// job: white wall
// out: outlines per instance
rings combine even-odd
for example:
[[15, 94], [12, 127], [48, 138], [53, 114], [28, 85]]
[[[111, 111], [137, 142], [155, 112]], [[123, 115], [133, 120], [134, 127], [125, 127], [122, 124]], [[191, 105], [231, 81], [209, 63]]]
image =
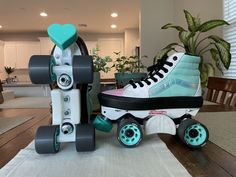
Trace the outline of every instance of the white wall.
[[140, 29], [127, 29], [126, 28], [124, 37], [125, 45], [125, 49], [124, 53], [126, 56], [130, 56], [135, 55], [135, 47], [140, 45], [139, 30]]
[[5, 41], [39, 41], [38, 37], [40, 36], [41, 37], [48, 37], [47, 32], [28, 32], [14, 33], [10, 32], [12, 33], [0, 33], [0, 40]]
[[[185, 9], [189, 11], [193, 16], [195, 16], [199, 15], [199, 18], [200, 16], [202, 22], [209, 20], [216, 19], [222, 19], [223, 17], [223, 1], [221, 0], [175, 0], [174, 3], [174, 20], [175, 24], [179, 24], [178, 25], [187, 27], [187, 25], [185, 21], [185, 18], [183, 10]], [[222, 28], [215, 28], [217, 29], [211, 31], [211, 33], [222, 36]]]
[[141, 15], [140, 19], [141, 27], [140, 31], [141, 41], [141, 55], [146, 55], [150, 58], [147, 60], [143, 61], [144, 64], [148, 66], [152, 64], [154, 56], [155, 56], [158, 51], [166, 45], [171, 42], [173, 42], [174, 36], [174, 32], [170, 30], [161, 30], [162, 26], [169, 22], [173, 22], [174, 21], [174, 17], [173, 13], [174, 9], [174, 5], [173, 0], [141, 0]]
[[[161, 30], [160, 27], [168, 23], [173, 23], [182, 26], [187, 27], [185, 20], [185, 15], [184, 17], [183, 9], [190, 11], [194, 16], [199, 15], [203, 22], [207, 20], [214, 19], [223, 19], [223, 4], [222, 0], [147, 0], [141, 0], [141, 16], [140, 18], [141, 28], [140, 32], [141, 36], [141, 55], [148, 55], [149, 59], [148, 62], [143, 62], [147, 65], [150, 65], [153, 58], [157, 52], [167, 44], [171, 42], [179, 41], [178, 39], [178, 35], [173, 29]], [[222, 36], [222, 27], [212, 30], [210, 33], [217, 35]], [[205, 57], [209, 59], [208, 55]], [[207, 32], [205, 35], [209, 34]]]
[[100, 38], [124, 38], [124, 33], [79, 33], [79, 35], [83, 40], [88, 41], [96, 41]]
[[1, 79], [4, 74], [4, 67], [3, 69], [4, 65], [4, 42], [2, 41], [0, 41], [0, 77]]
[[[21, 32], [23, 33], [0, 33], [0, 40], [5, 41], [39, 41], [39, 37], [48, 37], [48, 36], [47, 32], [32, 32], [28, 33]], [[124, 33], [113, 33], [109, 34], [105, 33], [79, 33], [79, 35], [83, 40], [88, 41], [95, 41], [99, 39], [97, 38], [124, 38]]]
[[[221, 0], [177, 0], [179, 1], [174, 1], [174, 8], [175, 6], [174, 14], [175, 24], [176, 24], [187, 27], [183, 10], [184, 9], [188, 10], [193, 16], [195, 16], [199, 15], [200, 18], [202, 23], [208, 20], [217, 19], [223, 19], [223, 1]], [[223, 37], [223, 27], [219, 27], [214, 29], [199, 36], [199, 39], [201, 39], [208, 35], [214, 34]], [[212, 62], [212, 58], [209, 52], [205, 54], [204, 55], [204, 60], [209, 61], [207, 62]], [[220, 76], [222, 75], [217, 69], [216, 72], [216, 76]], [[208, 44], [205, 43], [201, 43], [200, 47], [204, 47]], [[176, 35], [175, 39], [177, 40], [178, 36]]]

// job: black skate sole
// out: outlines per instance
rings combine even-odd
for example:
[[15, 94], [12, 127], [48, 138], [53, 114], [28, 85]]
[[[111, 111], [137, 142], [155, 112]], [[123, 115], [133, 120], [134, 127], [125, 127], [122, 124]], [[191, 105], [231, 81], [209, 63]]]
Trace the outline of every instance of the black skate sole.
[[202, 96], [194, 97], [187, 96], [167, 97], [147, 98], [141, 98], [123, 97], [110, 95], [102, 93], [99, 93], [98, 96], [99, 101], [102, 106], [110, 107], [119, 109], [128, 110], [144, 110], [163, 109], [184, 108], [200, 108], [203, 104], [203, 100]]

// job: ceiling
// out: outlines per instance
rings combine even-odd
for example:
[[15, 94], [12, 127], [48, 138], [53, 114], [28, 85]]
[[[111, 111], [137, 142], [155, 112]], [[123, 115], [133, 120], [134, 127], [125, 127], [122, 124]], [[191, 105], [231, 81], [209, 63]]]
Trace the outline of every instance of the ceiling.
[[[3, 27], [0, 29], [0, 33], [19, 32], [38, 32], [45, 31], [50, 24], [55, 23], [65, 24], [66, 23], [71, 23], [77, 26], [80, 32], [93, 33], [119, 33], [123, 32], [127, 28], [139, 28], [139, 18], [140, 0], [0, 0], [0, 23]], [[113, 12], [116, 12], [120, 15], [116, 18], [113, 18], [109, 15]], [[48, 12], [48, 17], [44, 17], [44, 18], [39, 15], [43, 11]], [[117, 29], [111, 29], [110, 26], [112, 24], [117, 24]], [[87, 24], [87, 27], [79, 27], [78, 24]]]

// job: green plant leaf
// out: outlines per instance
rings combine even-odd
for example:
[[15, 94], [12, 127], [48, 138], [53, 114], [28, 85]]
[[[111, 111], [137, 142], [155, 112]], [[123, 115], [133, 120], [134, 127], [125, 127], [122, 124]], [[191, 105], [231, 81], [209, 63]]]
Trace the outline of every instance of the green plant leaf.
[[185, 29], [180, 26], [177, 26], [170, 23], [169, 23], [165, 25], [160, 28], [163, 29], [173, 28], [179, 31], [185, 31]]
[[204, 63], [204, 66], [206, 70], [207, 76], [208, 77], [216, 75], [215, 74], [215, 70], [214, 66], [210, 63]]
[[230, 43], [229, 43], [223, 39], [215, 35], [212, 35], [208, 37], [208, 38], [213, 40], [214, 42], [219, 43], [225, 47], [223, 48], [225, 48], [230, 51], [230, 47], [231, 47]]
[[98, 48], [94, 48], [93, 51], [93, 56], [92, 54], [93, 60], [93, 71], [96, 72], [102, 71], [106, 73], [111, 70], [110, 69], [110, 68], [106, 66], [109, 62], [112, 62], [112, 60], [110, 56], [108, 56], [102, 57], [98, 56], [98, 52], [96, 51], [99, 51]]
[[172, 48], [164, 48], [158, 52], [154, 58], [154, 63], [155, 65], [157, 61], [162, 58], [166, 55], [172, 50], [174, 49]]
[[188, 45], [188, 42], [190, 38], [194, 36], [195, 33], [194, 33], [187, 31], [180, 31], [179, 34], [179, 38], [182, 43], [186, 46]]
[[188, 26], [189, 31], [194, 32], [196, 31], [196, 26], [194, 17], [186, 10], [184, 10], [185, 16]]
[[215, 65], [217, 68], [221, 73], [222, 75], [223, 73], [223, 72], [222, 68], [220, 64], [220, 59], [218, 51], [216, 49], [212, 48], [211, 50], [210, 48], [210, 52], [212, 57], [215, 62]]
[[231, 61], [231, 55], [230, 51], [225, 48], [221, 43], [214, 43], [214, 44], [216, 47], [218, 51], [220, 58], [221, 61], [226, 69], [228, 69], [230, 65]]
[[215, 70], [214, 66], [210, 63], [203, 63], [203, 64], [200, 70], [200, 75], [202, 87], [206, 87], [207, 85], [208, 77], [210, 76], [214, 76], [215, 74]]
[[211, 49], [210, 50], [211, 55], [214, 60], [215, 61], [219, 60], [219, 54], [217, 50], [213, 48]]
[[208, 75], [207, 77], [207, 72], [205, 72], [201, 71], [200, 77], [202, 86], [206, 87], [207, 81]]
[[120, 55], [121, 52], [112, 52], [116, 55]]
[[4, 66], [6, 67], [4, 67], [7, 74], [10, 74], [14, 72], [15, 68]]
[[199, 27], [199, 31], [204, 32], [206, 32], [216, 27], [224, 25], [229, 25], [229, 23], [223, 20], [212, 20], [208, 21], [204, 23]]
[[196, 30], [194, 31], [198, 31], [200, 26], [201, 26], [201, 19], [197, 16], [198, 17], [193, 17], [194, 19], [195, 26]]

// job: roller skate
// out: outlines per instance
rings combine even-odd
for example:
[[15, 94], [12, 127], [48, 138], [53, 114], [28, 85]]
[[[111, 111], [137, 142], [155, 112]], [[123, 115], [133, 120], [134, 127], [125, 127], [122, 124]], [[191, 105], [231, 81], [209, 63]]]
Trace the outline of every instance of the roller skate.
[[31, 57], [29, 63], [29, 75], [33, 84], [50, 84], [51, 88], [52, 110], [52, 125], [39, 127], [36, 133], [35, 140], [35, 148], [37, 153], [42, 154], [59, 152], [60, 147], [60, 143], [69, 142], [75, 142], [77, 152], [78, 151], [91, 151], [95, 149], [95, 129], [90, 122], [87, 104], [87, 96], [88, 88], [87, 90], [88, 83], [93, 83], [93, 61], [91, 56], [88, 56], [87, 48], [84, 42], [77, 34], [77, 29], [72, 25], [68, 24], [64, 25], [54, 24], [48, 27], [48, 35], [55, 44], [55, 46], [50, 55], [36, 55]]
[[183, 53], [176, 53], [168, 57], [160, 59], [158, 63], [148, 68], [149, 73], [146, 78], [138, 82], [130, 81], [130, 83], [121, 89], [109, 90], [99, 94], [98, 96], [101, 106], [101, 114], [97, 115], [93, 123], [96, 129], [107, 132], [111, 130], [113, 125], [112, 122], [118, 122], [117, 135], [118, 141], [123, 145], [127, 147], [134, 147], [140, 144], [144, 132], [146, 135], [160, 133], [165, 133], [173, 135], [177, 134], [186, 145], [193, 148], [203, 147], [208, 139], [208, 131], [206, 127], [196, 120], [192, 119], [198, 112], [203, 103], [203, 99], [201, 95], [201, 89], [200, 74], [198, 69], [200, 60], [200, 58], [195, 56], [190, 56]]

